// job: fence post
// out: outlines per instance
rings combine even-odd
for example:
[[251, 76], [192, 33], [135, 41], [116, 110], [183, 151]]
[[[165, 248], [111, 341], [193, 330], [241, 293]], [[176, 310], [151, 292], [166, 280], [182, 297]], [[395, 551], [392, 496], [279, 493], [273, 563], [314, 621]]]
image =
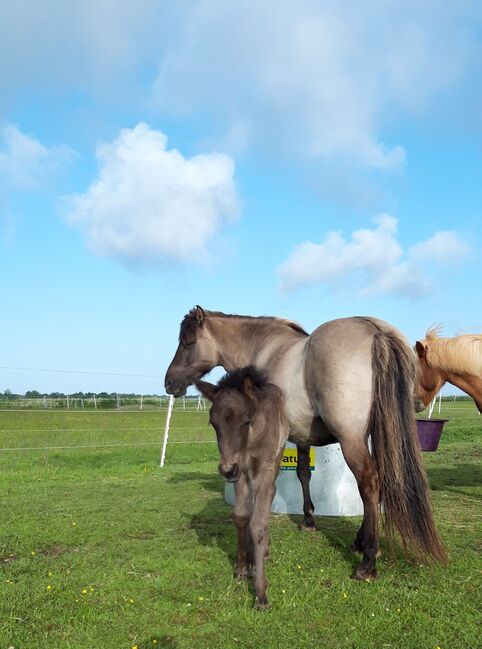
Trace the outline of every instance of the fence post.
[[163, 468], [165, 463], [165, 457], [166, 451], [169, 432], [170, 421], [174, 404], [174, 396], [170, 394], [169, 398], [167, 415], [166, 416], [166, 421], [164, 435], [162, 450], [161, 454], [160, 467]]

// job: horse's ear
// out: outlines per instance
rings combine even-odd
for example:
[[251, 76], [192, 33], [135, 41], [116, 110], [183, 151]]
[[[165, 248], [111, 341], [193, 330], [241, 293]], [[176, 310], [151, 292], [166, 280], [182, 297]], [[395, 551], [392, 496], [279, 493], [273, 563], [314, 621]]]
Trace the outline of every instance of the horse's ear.
[[203, 325], [205, 314], [204, 315], [204, 310], [198, 304], [195, 308], [195, 315], [197, 323], [201, 326]]
[[241, 388], [242, 393], [249, 397], [253, 395], [255, 388], [255, 383], [252, 376], [249, 373], [244, 376], [242, 383]]
[[212, 402], [213, 402], [216, 395], [219, 390], [217, 386], [208, 382], [200, 380], [197, 380], [194, 382], [196, 387], [201, 393], [205, 397]]
[[416, 352], [420, 359], [421, 358], [425, 358], [426, 354], [426, 348], [421, 341], [416, 341], [415, 348]]

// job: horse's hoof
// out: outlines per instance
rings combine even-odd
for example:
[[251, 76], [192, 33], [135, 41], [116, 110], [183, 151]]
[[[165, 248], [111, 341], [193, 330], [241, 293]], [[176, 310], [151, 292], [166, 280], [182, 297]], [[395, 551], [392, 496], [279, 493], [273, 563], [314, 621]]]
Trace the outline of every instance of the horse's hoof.
[[314, 522], [307, 522], [303, 521], [300, 525], [299, 528], [304, 531], [307, 531], [314, 532], [317, 530], [316, 526]]
[[257, 598], [254, 605], [254, 608], [259, 611], [263, 611], [268, 609], [269, 608], [269, 604], [267, 600], [261, 601], [260, 602]]
[[359, 569], [357, 570], [354, 576], [355, 581], [356, 580], [363, 581], [372, 581], [378, 579], [378, 574], [375, 568], [371, 569], [373, 570]]

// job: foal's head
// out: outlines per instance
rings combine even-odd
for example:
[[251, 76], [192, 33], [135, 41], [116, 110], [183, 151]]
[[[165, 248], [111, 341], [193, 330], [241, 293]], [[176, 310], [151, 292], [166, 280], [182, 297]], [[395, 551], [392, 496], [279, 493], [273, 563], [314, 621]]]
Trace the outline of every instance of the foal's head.
[[217, 386], [205, 381], [195, 381], [195, 385], [202, 394], [212, 402], [210, 413], [210, 423], [215, 428], [221, 460], [218, 468], [223, 477], [230, 482], [237, 482], [241, 476], [250, 425], [254, 417], [256, 410], [255, 391], [265, 383], [264, 377], [260, 371], [252, 367], [247, 367], [227, 374], [220, 380]]

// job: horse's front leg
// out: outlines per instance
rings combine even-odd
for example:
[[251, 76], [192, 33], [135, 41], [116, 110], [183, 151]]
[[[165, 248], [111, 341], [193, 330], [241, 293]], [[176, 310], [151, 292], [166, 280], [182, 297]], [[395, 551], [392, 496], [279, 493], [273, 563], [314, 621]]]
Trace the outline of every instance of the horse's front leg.
[[249, 524], [251, 509], [250, 497], [248, 481], [244, 473], [234, 486], [235, 490], [235, 502], [233, 510], [233, 519], [237, 532], [237, 550], [235, 570], [235, 576], [240, 579], [245, 579], [249, 576], [250, 568], [253, 563], [251, 535], [250, 536]]
[[314, 506], [310, 496], [310, 487], [309, 487], [311, 478], [310, 461], [310, 447], [297, 445], [297, 453], [298, 457], [297, 466], [297, 476], [301, 484], [303, 493], [303, 506], [304, 518], [301, 525], [301, 529], [312, 531], [316, 530], [314, 515]]
[[267, 590], [267, 581], [265, 573], [265, 560], [267, 556], [269, 547], [269, 539], [268, 524], [270, 511], [275, 492], [274, 476], [270, 480], [268, 475], [259, 483], [254, 486], [254, 500], [253, 513], [249, 525], [251, 535], [253, 542], [255, 570], [254, 573], [254, 583], [256, 595], [255, 608], [262, 611], [268, 607]]

